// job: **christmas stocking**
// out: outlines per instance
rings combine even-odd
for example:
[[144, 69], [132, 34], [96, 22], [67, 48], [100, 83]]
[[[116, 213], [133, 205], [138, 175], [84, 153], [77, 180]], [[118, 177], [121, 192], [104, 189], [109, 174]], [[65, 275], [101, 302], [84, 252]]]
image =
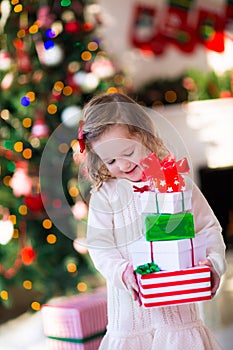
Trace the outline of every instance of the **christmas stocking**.
[[156, 8], [148, 5], [137, 5], [134, 10], [133, 24], [132, 25], [131, 34], [130, 36], [132, 45], [139, 48], [142, 50], [152, 51], [155, 54], [159, 54], [163, 53], [164, 47], [164, 43], [161, 36], [157, 34], [158, 23], [158, 13]]
[[179, 1], [171, 1], [167, 9], [163, 23], [163, 27], [160, 29], [162, 34], [167, 42], [172, 44], [184, 52], [192, 52], [194, 49], [197, 42], [197, 38], [193, 26], [189, 22], [188, 18], [191, 5], [191, 0], [188, 7], [184, 7], [180, 5], [178, 5]]
[[224, 50], [224, 31], [225, 21], [226, 21], [224, 17], [208, 9], [199, 9], [198, 23], [197, 27], [200, 40], [205, 46], [207, 48], [214, 51], [219, 52], [223, 52]]

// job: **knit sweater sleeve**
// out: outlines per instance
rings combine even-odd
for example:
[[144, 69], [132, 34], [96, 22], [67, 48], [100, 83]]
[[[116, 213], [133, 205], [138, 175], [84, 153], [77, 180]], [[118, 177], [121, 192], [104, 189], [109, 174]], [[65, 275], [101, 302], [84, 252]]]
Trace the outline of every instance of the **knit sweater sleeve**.
[[197, 186], [193, 184], [192, 206], [193, 210], [195, 230], [196, 234], [206, 234], [207, 252], [207, 256], [211, 261], [215, 269], [219, 276], [223, 275], [226, 269], [225, 252], [225, 245], [222, 234], [222, 229], [217, 219], [207, 201]]
[[106, 280], [114, 286], [126, 290], [126, 287], [122, 279], [122, 275], [128, 263], [128, 261], [123, 258], [120, 251], [117, 246], [114, 233], [114, 229], [113, 210], [108, 195], [105, 190], [101, 188], [99, 191], [92, 194], [89, 205], [87, 232], [87, 239], [89, 254], [97, 270], [103, 275]]

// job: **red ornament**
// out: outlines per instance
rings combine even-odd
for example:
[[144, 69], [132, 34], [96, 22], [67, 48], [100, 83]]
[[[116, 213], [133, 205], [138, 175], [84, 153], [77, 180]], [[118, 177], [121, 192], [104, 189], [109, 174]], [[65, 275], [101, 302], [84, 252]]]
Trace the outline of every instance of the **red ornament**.
[[25, 265], [29, 265], [35, 260], [37, 255], [35, 250], [30, 246], [25, 246], [21, 251], [21, 255], [23, 264]]
[[81, 27], [79, 23], [74, 21], [72, 21], [70, 22], [65, 24], [65, 31], [72, 34], [77, 34], [81, 29]]
[[32, 127], [31, 134], [32, 137], [35, 137], [40, 139], [45, 138], [47, 138], [49, 135], [49, 130], [48, 126], [45, 121], [43, 115], [39, 115], [35, 121]]
[[26, 196], [25, 195], [24, 202], [29, 209], [34, 212], [38, 212], [42, 210], [43, 210], [43, 202], [40, 194], [36, 194], [34, 195], [30, 195]]
[[32, 185], [32, 180], [28, 175], [28, 163], [24, 161], [20, 161], [16, 162], [16, 168], [14, 173], [10, 181], [10, 186], [12, 187], [14, 195], [17, 197], [29, 195], [31, 193]]
[[61, 99], [61, 92], [59, 91], [60, 92], [56, 91], [53, 91], [50, 97], [50, 101], [53, 102], [57, 102], [55, 101], [59, 102]]
[[72, 88], [73, 92], [73, 93], [77, 93], [77, 95], [80, 91], [80, 87], [75, 84], [74, 77], [74, 75], [68, 72], [66, 78], [67, 85], [68, 85]]
[[49, 6], [43, 5], [45, 6], [42, 6], [38, 9], [37, 16], [39, 27], [49, 28], [52, 24], [54, 22], [55, 16], [55, 15], [51, 13], [51, 8]]
[[220, 98], [231, 98], [232, 96], [232, 95], [231, 91], [225, 90], [223, 91], [221, 91], [220, 94]]
[[1, 64], [0, 67], [0, 71], [4, 71], [9, 69], [11, 65], [11, 60], [12, 62], [10, 55], [8, 54], [9, 53], [3, 50], [0, 50], [0, 60]]
[[90, 22], [85, 22], [82, 27], [83, 30], [87, 32], [88, 32], [94, 29], [94, 24]]
[[32, 71], [32, 63], [30, 57], [26, 51], [24, 46], [24, 42], [23, 41], [19, 39], [15, 39], [14, 41], [14, 45], [16, 49], [16, 59], [17, 67], [20, 73], [28, 73]]

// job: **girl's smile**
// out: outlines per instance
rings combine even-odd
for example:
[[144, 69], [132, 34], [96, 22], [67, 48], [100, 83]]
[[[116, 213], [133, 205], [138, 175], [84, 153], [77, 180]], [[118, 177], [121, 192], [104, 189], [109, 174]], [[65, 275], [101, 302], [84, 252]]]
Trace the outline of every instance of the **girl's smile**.
[[137, 138], [132, 136], [129, 132], [126, 126], [118, 125], [113, 125], [103, 134], [95, 141], [92, 144], [93, 149], [95, 152], [101, 159], [111, 174], [117, 178], [125, 178], [131, 181], [140, 181], [142, 173], [142, 168], [140, 164], [140, 160], [144, 158], [149, 152], [140, 142]]

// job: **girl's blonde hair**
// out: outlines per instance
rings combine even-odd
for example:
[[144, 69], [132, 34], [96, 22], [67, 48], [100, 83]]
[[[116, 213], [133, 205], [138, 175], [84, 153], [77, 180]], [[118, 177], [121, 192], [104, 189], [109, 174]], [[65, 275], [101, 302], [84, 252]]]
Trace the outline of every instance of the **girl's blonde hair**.
[[83, 110], [83, 136], [86, 148], [88, 152], [87, 157], [87, 167], [94, 189], [98, 189], [104, 181], [106, 181], [113, 177], [103, 162], [92, 149], [92, 142], [97, 140], [109, 127], [116, 124], [125, 125], [133, 138], [137, 138], [145, 147], [156, 154], [161, 161], [169, 152], [163, 143], [161, 139], [156, 133], [154, 129], [154, 125], [150, 117], [138, 103], [126, 95], [119, 93], [112, 93], [110, 94], [98, 95], [91, 99], [86, 105]]

